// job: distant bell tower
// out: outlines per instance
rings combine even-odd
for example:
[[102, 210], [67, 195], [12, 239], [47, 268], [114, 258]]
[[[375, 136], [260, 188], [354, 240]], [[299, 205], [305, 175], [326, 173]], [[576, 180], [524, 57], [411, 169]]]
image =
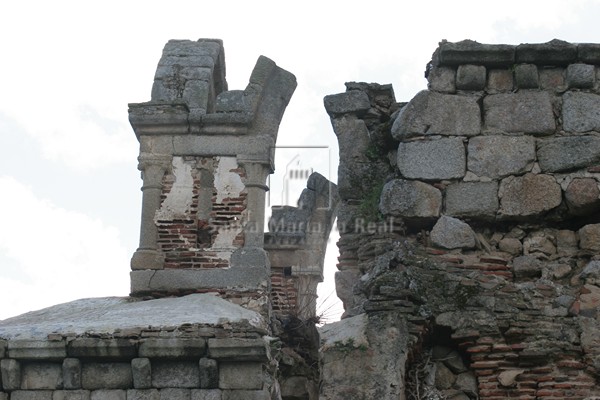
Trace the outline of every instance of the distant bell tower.
[[143, 195], [140, 244], [131, 261], [131, 295], [160, 297], [200, 292], [214, 292], [249, 308], [263, 311], [267, 308], [269, 285], [269, 261], [264, 249], [264, 218], [266, 179], [273, 170], [274, 152], [280, 121], [296, 86], [294, 75], [280, 68], [268, 58], [260, 56], [245, 90], [227, 90], [223, 44], [220, 40], [202, 39], [197, 41], [171, 40], [166, 44], [155, 75], [150, 102], [129, 105], [129, 119], [140, 144], [139, 166], [143, 179]]

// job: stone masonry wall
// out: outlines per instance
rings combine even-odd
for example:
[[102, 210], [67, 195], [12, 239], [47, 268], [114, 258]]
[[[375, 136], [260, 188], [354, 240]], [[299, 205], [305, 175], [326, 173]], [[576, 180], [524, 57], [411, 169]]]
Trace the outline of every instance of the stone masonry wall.
[[[424, 368], [423, 355], [444, 347], [459, 353], [476, 380], [477, 393], [455, 385], [458, 377], [443, 379], [449, 368], [429, 359], [439, 372], [430, 373], [428, 392], [452, 398], [582, 399], [599, 395], [600, 363], [599, 319], [600, 291], [599, 247], [600, 173], [600, 45], [572, 44], [555, 40], [544, 44], [486, 45], [471, 41], [440, 44], [426, 70], [430, 88], [417, 94], [408, 104], [396, 104], [390, 95], [381, 107], [380, 85], [348, 84], [346, 93], [326, 97], [325, 104], [340, 144], [339, 184], [342, 203], [339, 220], [351, 229], [341, 230], [338, 293], [344, 302], [347, 316], [388, 312], [402, 312], [408, 325], [407, 364], [394, 368]], [[414, 383], [407, 379], [401, 383], [408, 398], [416, 398]], [[370, 231], [355, 220], [369, 216], [374, 228]]]

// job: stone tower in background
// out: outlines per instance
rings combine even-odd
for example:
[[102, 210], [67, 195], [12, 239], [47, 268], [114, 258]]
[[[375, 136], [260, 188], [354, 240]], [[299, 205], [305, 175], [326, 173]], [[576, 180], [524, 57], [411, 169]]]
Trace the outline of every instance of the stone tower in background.
[[259, 58], [245, 90], [227, 91], [223, 46], [220, 40], [171, 40], [166, 44], [155, 75], [150, 102], [130, 105], [129, 118], [140, 144], [139, 167], [143, 177], [143, 197], [140, 244], [131, 261], [131, 292], [133, 296], [148, 295], [156, 297], [203, 292], [216, 292], [250, 308], [263, 311], [268, 307], [269, 261], [263, 248], [266, 177], [273, 172], [274, 151], [280, 121], [296, 86], [295, 77], [264, 56]]

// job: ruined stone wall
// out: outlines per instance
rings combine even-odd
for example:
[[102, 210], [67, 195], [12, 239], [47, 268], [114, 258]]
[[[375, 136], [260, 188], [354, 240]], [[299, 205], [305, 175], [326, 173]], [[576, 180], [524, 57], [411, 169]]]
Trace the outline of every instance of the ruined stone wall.
[[[599, 229], [600, 99], [600, 46], [553, 41], [545, 44], [487, 45], [466, 41], [457, 43], [442, 42], [427, 67], [428, 89], [419, 93], [407, 104], [396, 104], [392, 94], [384, 101], [380, 85], [348, 84], [346, 93], [326, 97], [325, 104], [340, 144], [339, 186], [342, 199], [339, 271], [335, 279], [348, 316], [399, 312], [407, 325], [407, 346], [396, 349], [408, 361], [391, 366], [397, 371], [407, 368], [403, 378], [387, 376], [386, 380], [400, 386], [407, 398], [425, 398], [424, 393], [452, 398], [580, 399], [600, 394], [598, 305], [600, 289], [597, 285]], [[442, 354], [457, 353], [466, 367], [451, 369]], [[356, 220], [370, 220], [372, 230]], [[327, 390], [325, 398], [342, 398]]]

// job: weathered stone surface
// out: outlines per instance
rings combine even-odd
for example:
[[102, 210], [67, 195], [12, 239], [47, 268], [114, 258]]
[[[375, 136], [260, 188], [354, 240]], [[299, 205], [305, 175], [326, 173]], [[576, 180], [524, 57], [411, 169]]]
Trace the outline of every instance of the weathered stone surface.
[[234, 363], [222, 362], [219, 367], [219, 389], [262, 389], [263, 385], [263, 369], [261, 363], [247, 362], [238, 362]]
[[507, 370], [500, 373], [498, 377], [498, 380], [501, 385], [505, 387], [511, 387], [516, 385], [516, 379], [517, 377], [525, 372], [525, 370], [521, 369], [516, 369], [512, 370]]
[[200, 380], [200, 387], [204, 389], [211, 389], [218, 388], [219, 382], [219, 373], [218, 364], [216, 360], [206, 358], [202, 358], [199, 360]]
[[468, 170], [479, 176], [483, 176], [491, 178], [499, 178], [514, 174], [519, 174], [531, 169], [532, 164], [535, 160], [535, 139], [529, 136], [514, 137], [506, 136], [480, 136], [469, 139], [468, 148], [468, 158], [467, 162]]
[[222, 392], [222, 400], [270, 400], [271, 398], [270, 393], [266, 390], [226, 390]]
[[135, 345], [131, 340], [125, 339], [110, 339], [88, 338], [77, 338], [70, 342], [68, 346], [67, 352], [70, 357], [108, 357], [125, 358], [134, 357], [136, 354], [136, 349]]
[[450, 95], [427, 91], [421, 91], [402, 109], [393, 124], [391, 132], [393, 137], [398, 140], [423, 135], [448, 135], [471, 136], [479, 134], [481, 130], [481, 123], [480, 110], [477, 97], [473, 96]]
[[521, 241], [515, 238], [503, 238], [498, 244], [500, 250], [508, 253], [514, 255], [518, 255], [522, 254], [523, 248]]
[[464, 142], [461, 138], [445, 138], [436, 140], [412, 142], [400, 142], [397, 155], [397, 166], [400, 173], [403, 177], [414, 179], [437, 180], [459, 178], [464, 177], [466, 159]]
[[139, 346], [139, 357], [158, 358], [186, 358], [199, 357], [204, 354], [206, 347], [206, 343], [204, 339], [172, 338], [151, 338], [149, 339], [145, 339]]
[[482, 90], [485, 88], [486, 80], [486, 68], [481, 65], [476, 65], [464, 64], [459, 66], [458, 67], [456, 77], [456, 88], [460, 90], [475, 90], [473, 91]]
[[90, 400], [91, 392], [87, 390], [59, 390], [53, 392], [52, 400]]
[[198, 363], [193, 361], [156, 361], [152, 360], [152, 386], [156, 388], [200, 388], [200, 379]]
[[576, 253], [578, 249], [578, 240], [577, 235], [574, 231], [568, 230], [560, 230], [556, 232], [557, 250], [560, 254], [571, 255]]
[[310, 381], [305, 377], [299, 376], [295, 376], [283, 380], [281, 383], [281, 392], [283, 398], [297, 399], [304, 398], [311, 398], [310, 389], [309, 391]]
[[191, 391], [191, 400], [222, 400], [222, 391], [218, 389], [206, 390], [199, 390], [195, 389]]
[[12, 340], [8, 342], [8, 356], [17, 359], [60, 359], [66, 357], [66, 349], [65, 342], [61, 341], [35, 340]]
[[593, 64], [600, 64], [600, 44], [594, 43], [580, 43], [577, 45], [578, 49], [578, 58], [581, 62]]
[[160, 391], [160, 400], [191, 400], [191, 390], [187, 389], [175, 388], [165, 388]]
[[556, 127], [550, 95], [546, 92], [532, 91], [521, 91], [516, 93], [502, 93], [489, 95], [484, 98], [484, 111], [485, 127], [490, 130], [500, 131], [510, 133], [528, 133], [538, 135], [546, 135], [554, 133]]
[[371, 107], [369, 97], [365, 92], [357, 90], [351, 90], [346, 92], [338, 94], [325, 96], [324, 101], [325, 108], [329, 114], [358, 113], [356, 114], [365, 113]]
[[447, 216], [441, 216], [431, 231], [430, 236], [432, 243], [436, 246], [449, 249], [462, 248], [474, 248], [476, 244], [475, 233], [468, 224], [458, 219]]
[[455, 385], [458, 389], [468, 393], [478, 393], [478, 386], [477, 379], [473, 373], [474, 372], [466, 372], [459, 374], [456, 378]]
[[90, 400], [126, 400], [126, 396], [127, 392], [124, 390], [96, 390], [91, 392]]
[[575, 215], [583, 215], [591, 213], [600, 209], [600, 191], [598, 187], [598, 182], [592, 178], [576, 178], [571, 181], [565, 192], [565, 199], [571, 213]]
[[81, 389], [81, 363], [79, 359], [73, 358], [66, 358], [63, 362], [62, 367], [63, 377], [63, 381], [64, 389]]
[[427, 77], [428, 81], [428, 86], [429, 90], [437, 92], [448, 93], [456, 93], [456, 71], [454, 68], [444, 67], [436, 67], [431, 69]]
[[346, 270], [336, 271], [334, 277], [337, 297], [342, 301], [345, 310], [351, 310], [354, 305], [354, 297], [353, 288], [355, 284], [359, 278], [362, 274], [360, 270], [354, 269], [344, 269]]
[[577, 60], [577, 45], [555, 39], [547, 43], [531, 44], [521, 44], [516, 47], [516, 57], [515, 61], [518, 63], [533, 63], [544, 66], [547, 65], [565, 65]]
[[84, 363], [82, 366], [82, 388], [91, 390], [100, 389], [127, 389], [132, 387], [132, 373], [130, 363], [118, 363]]
[[595, 69], [594, 65], [584, 64], [571, 64], [567, 67], [566, 74], [566, 78], [567, 84], [569, 88], [593, 88], [595, 81]]
[[600, 137], [592, 136], [579, 136], [575, 137], [560, 137], [548, 139], [540, 142], [538, 146], [538, 160], [540, 168], [544, 172], [558, 172], [571, 170], [585, 167], [600, 161]]
[[21, 366], [18, 360], [10, 359], [2, 359], [0, 362], [0, 367], [1, 379], [2, 385], [4, 390], [10, 391], [20, 389], [21, 383]]
[[594, 260], [588, 263], [585, 267], [583, 271], [581, 272], [580, 277], [584, 279], [587, 284], [591, 284], [596, 285], [600, 284], [600, 261]]
[[151, 388], [152, 384], [151, 377], [151, 364], [149, 358], [136, 358], [131, 360], [131, 364], [133, 383], [134, 388], [139, 389], [147, 389]]
[[209, 357], [220, 360], [253, 361], [268, 361], [268, 350], [266, 342], [262, 339], [225, 338], [212, 338], [208, 340], [209, 352]]
[[600, 304], [600, 287], [595, 285], [585, 284], [581, 290], [581, 295], [579, 296], [579, 300], [580, 306], [579, 315], [586, 317], [593, 318], [597, 317]]
[[21, 390], [17, 390], [10, 394], [10, 399], [13, 400], [52, 400], [53, 391], [47, 390], [25, 391]]
[[514, 87], [514, 83], [513, 74], [511, 70], [503, 69], [493, 69], [488, 72], [488, 76], [487, 89], [489, 93], [508, 92], [512, 91]]
[[531, 278], [540, 277], [543, 269], [543, 264], [540, 260], [533, 256], [525, 255], [513, 259], [513, 272], [516, 278]]
[[[266, 329], [266, 323], [259, 313], [244, 308], [210, 294], [193, 294], [184, 297], [159, 299], [142, 301], [131, 297], [118, 297], [83, 299], [58, 305], [5, 320], [0, 321], [0, 336], [9, 338], [22, 337], [39, 339], [41, 343], [52, 343], [59, 347], [53, 348], [58, 359], [63, 360], [66, 356], [64, 342], [49, 342], [46, 337], [51, 333], [83, 335], [90, 331], [100, 334], [104, 333], [113, 334], [116, 326], [123, 330], [149, 326], [175, 326], [192, 323], [207, 324], [218, 324], [225, 316], [230, 323], [247, 322], [258, 328]], [[35, 354], [48, 354], [36, 348], [34, 343], [29, 354], [35, 358]], [[149, 272], [151, 276], [153, 271], [137, 271], [142, 273]], [[253, 268], [246, 268], [250, 271], [255, 272]]]
[[441, 192], [436, 188], [423, 182], [415, 181], [409, 181], [398, 179], [387, 182], [382, 191], [379, 206], [380, 211], [385, 215], [390, 215], [406, 217], [420, 217], [425, 218], [438, 217], [440, 213], [442, 198]]
[[131, 389], [127, 391], [127, 400], [160, 400], [159, 390], [155, 389], [140, 390], [138, 389]]
[[343, 156], [345, 160], [351, 160], [354, 162], [368, 162], [367, 150], [371, 142], [369, 136], [369, 132], [364, 121], [353, 116], [342, 116], [332, 120], [332, 125], [336, 134], [338, 137], [339, 151]]
[[562, 192], [560, 187], [553, 176], [545, 175], [526, 174], [520, 177], [512, 177], [506, 178], [501, 182], [499, 191], [500, 203], [500, 214], [506, 216], [537, 216], [560, 205], [562, 201]]
[[515, 67], [515, 79], [517, 87], [521, 89], [534, 89], [538, 88], [539, 84], [539, 79], [537, 66], [532, 64], [520, 64]]
[[28, 390], [45, 390], [43, 389], [55, 390], [63, 387], [63, 377], [61, 364], [55, 363], [50, 363], [42, 362], [40, 363], [27, 363], [22, 366], [21, 389]]
[[446, 186], [445, 211], [447, 215], [458, 217], [489, 218], [495, 216], [498, 209], [498, 184], [495, 182], [460, 182]]
[[592, 131], [600, 131], [600, 95], [590, 93], [578, 92], [573, 92], [569, 91], [563, 95], [563, 127], [566, 132], [576, 132], [580, 133]]
[[532, 254], [537, 254], [541, 253], [547, 256], [550, 256], [556, 253], [556, 248], [553, 242], [554, 238], [553, 236], [549, 236], [542, 232], [537, 232], [527, 237], [523, 242], [524, 253], [525, 255]]
[[586, 225], [579, 230], [578, 233], [580, 240], [579, 245], [581, 249], [594, 251], [595, 252], [600, 252], [600, 224], [590, 224]]
[[515, 46], [502, 44], [498, 45], [483, 44], [470, 40], [464, 40], [456, 43], [448, 42], [441, 42], [439, 48], [439, 63], [442, 65], [481, 64], [488, 66], [509, 66], [515, 63]]
[[539, 78], [540, 88], [546, 90], [562, 91], [566, 88], [565, 79], [565, 70], [562, 68], [542, 68], [539, 72]]
[[435, 365], [435, 377], [434, 384], [435, 382], [435, 387], [442, 390], [451, 388], [454, 384], [456, 380], [456, 376], [441, 362], [437, 362]]

